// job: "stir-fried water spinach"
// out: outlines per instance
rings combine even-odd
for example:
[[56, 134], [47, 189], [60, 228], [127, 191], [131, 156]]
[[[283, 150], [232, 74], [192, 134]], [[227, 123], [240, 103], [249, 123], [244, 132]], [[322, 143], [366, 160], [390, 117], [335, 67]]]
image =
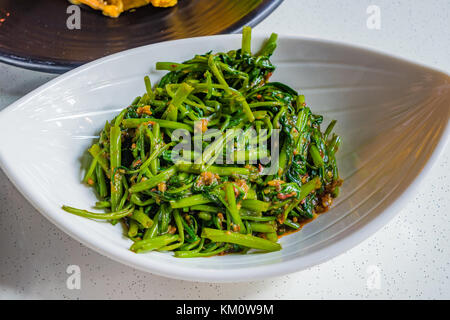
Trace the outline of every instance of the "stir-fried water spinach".
[[[278, 237], [297, 230], [330, 207], [333, 199], [338, 196], [341, 183], [335, 157], [341, 141], [332, 131], [336, 121], [331, 121], [323, 133], [320, 128], [324, 117], [313, 114], [305, 102], [305, 98], [287, 85], [268, 81], [276, 67], [269, 60], [276, 47], [277, 35], [273, 33], [258, 53], [251, 53], [251, 28], [244, 27], [241, 49], [220, 53], [207, 52], [182, 63], [160, 62], [156, 64], [156, 69], [169, 71], [153, 88], [149, 78], [145, 77], [146, 92], [135, 100], [111, 121], [106, 123], [98, 140], [88, 150], [92, 159], [83, 181], [95, 190], [100, 200], [95, 205], [95, 209], [103, 209], [106, 213], [96, 213], [65, 206], [64, 211], [87, 218], [109, 220], [114, 224], [121, 222], [128, 237], [135, 242], [130, 249], [135, 252], [162, 251], [173, 251], [176, 257], [205, 257], [230, 253], [244, 253], [251, 249], [267, 252], [281, 250]], [[176, 160], [173, 151], [181, 142], [193, 147], [180, 151]], [[279, 156], [274, 169], [274, 148], [279, 148]], [[188, 135], [179, 135], [181, 129]]]

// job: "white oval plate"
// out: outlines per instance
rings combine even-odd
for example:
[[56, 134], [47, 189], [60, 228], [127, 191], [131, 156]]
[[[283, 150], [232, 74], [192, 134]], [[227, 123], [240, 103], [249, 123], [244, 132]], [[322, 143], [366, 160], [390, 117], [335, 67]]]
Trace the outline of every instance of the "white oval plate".
[[[19, 100], [0, 113], [0, 164], [13, 183], [42, 214], [67, 233], [89, 247], [111, 258], [136, 268], [156, 274], [179, 279], [217, 282], [254, 280], [298, 271], [336, 256], [362, 241], [381, 227], [401, 208], [413, 186], [417, 184], [443, 147], [449, 131], [450, 95], [450, 83], [448, 75], [383, 54], [334, 42], [290, 36], [280, 36], [277, 50], [272, 59], [277, 68], [272, 79], [284, 82], [305, 94], [307, 102], [314, 112], [325, 116], [325, 123], [333, 119], [339, 120], [335, 130], [342, 136], [343, 144], [338, 157], [341, 175], [345, 180], [340, 196], [331, 210], [306, 226], [303, 231], [281, 238], [282, 250], [274, 253], [242, 255], [230, 255], [209, 258], [179, 259], [168, 253], [135, 254], [129, 251], [131, 241], [124, 236], [120, 225], [115, 226], [70, 215], [60, 209], [63, 204], [88, 209], [97, 201], [91, 190], [80, 183], [82, 175], [80, 167], [86, 149], [106, 122], [145, 90], [143, 78], [148, 73], [154, 83], [164, 74], [153, 69], [156, 61], [182, 61], [209, 50], [222, 51], [239, 48], [241, 44], [241, 35], [221, 35], [172, 41], [125, 51], [87, 64], [57, 78]], [[253, 40], [253, 47], [258, 49], [267, 37], [256, 35]]]

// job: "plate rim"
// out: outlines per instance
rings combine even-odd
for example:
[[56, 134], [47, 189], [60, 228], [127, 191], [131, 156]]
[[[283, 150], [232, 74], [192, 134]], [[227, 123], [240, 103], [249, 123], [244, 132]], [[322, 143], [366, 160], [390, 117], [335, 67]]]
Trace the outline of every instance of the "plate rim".
[[[96, 61], [100, 58], [87, 62], [72, 61], [55, 59], [46, 59], [43, 57], [27, 56], [17, 55], [0, 48], [0, 62], [17, 67], [34, 71], [56, 74], [62, 74], [92, 61]], [[245, 24], [253, 28], [261, 22], [280, 6], [284, 0], [262, 0], [260, 4], [255, 9], [233, 24], [220, 32], [212, 35], [235, 34], [240, 32]], [[152, 44], [160, 43], [175, 40], [160, 41]], [[123, 51], [141, 47], [140, 45], [139, 47], [130, 48]]]
[[[129, 266], [143, 271], [162, 276], [183, 280], [215, 283], [224, 282], [245, 282], [270, 278], [300, 271], [324, 262], [344, 253], [371, 236], [395, 216], [405, 203], [417, 189], [423, 179], [439, 158], [450, 140], [450, 124], [449, 121], [443, 130], [438, 142], [423, 167], [399, 193], [396, 199], [384, 210], [378, 215], [336, 242], [317, 251], [294, 259], [288, 262], [279, 263], [275, 269], [273, 264], [254, 267], [239, 268], [239, 273], [219, 273], [214, 270], [204, 269], [200, 272], [195, 269], [182, 267], [165, 263], [154, 262], [149, 264], [150, 259], [145, 262], [128, 258], [136, 254], [129, 252], [124, 254], [114, 246], [103, 242], [101, 248], [90, 240], [86, 230], [76, 232], [58, 222], [54, 213], [36, 199], [25, 182], [17, 179], [16, 170], [11, 168], [9, 163], [4, 160], [2, 150], [0, 150], [0, 166], [13, 184], [26, 199], [45, 217], [63, 231], [74, 239], [82, 243], [91, 249], [105, 256]], [[116, 58], [121, 55], [129, 54], [134, 51], [145, 50], [150, 46], [164, 46], [167, 42], [161, 42], [116, 53], [90, 62], [52, 80], [31, 92], [9, 106], [0, 111], [0, 121], [7, 114], [36, 95], [58, 83], [98, 64], [105, 63]], [[280, 34], [278, 37], [293, 41], [310, 41], [330, 45], [334, 45], [379, 55], [406, 63], [418, 68], [422, 68], [441, 75], [450, 78], [448, 73], [390, 54], [369, 48], [331, 40], [287, 34]], [[236, 39], [242, 36], [235, 34], [229, 35], [219, 35], [173, 40], [168, 42], [187, 42], [194, 39], [206, 41], [212, 38]], [[267, 35], [255, 32], [254, 37], [265, 37]]]

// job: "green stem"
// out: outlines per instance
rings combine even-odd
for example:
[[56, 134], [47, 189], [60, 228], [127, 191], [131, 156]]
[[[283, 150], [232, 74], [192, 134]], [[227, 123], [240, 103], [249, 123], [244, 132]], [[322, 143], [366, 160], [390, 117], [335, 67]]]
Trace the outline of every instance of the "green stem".
[[141, 240], [134, 243], [130, 248], [131, 251], [138, 253], [146, 252], [156, 250], [176, 241], [179, 239], [179, 235], [163, 235], [161, 236], [156, 237], [149, 239]]
[[244, 208], [253, 211], [259, 212], [268, 211], [270, 207], [270, 202], [266, 202], [258, 200], [246, 200], [248, 199], [241, 201], [242, 208]]
[[110, 157], [111, 195], [111, 210], [116, 211], [118, 207], [122, 194], [122, 178], [121, 174], [117, 170], [121, 165], [121, 129], [117, 126], [113, 126], [110, 130]]
[[246, 54], [251, 55], [251, 32], [252, 30], [250, 26], [244, 26], [242, 32], [242, 54]]
[[208, 228], [204, 228], [202, 233], [202, 237], [207, 238], [215, 242], [221, 242], [232, 243], [240, 245], [251, 248], [258, 249], [266, 251], [277, 251], [281, 249], [281, 245], [262, 238], [250, 235], [220, 230]]
[[124, 119], [122, 122], [123, 127], [126, 128], [136, 128], [141, 124], [147, 122], [153, 122], [158, 123], [161, 127], [171, 129], [184, 129], [192, 133], [194, 132], [194, 130], [192, 126], [179, 122], [166, 120], [162, 119], [148, 118], [130, 118], [128, 119]]
[[98, 213], [90, 212], [86, 210], [79, 209], [67, 206], [62, 206], [62, 209], [72, 214], [87, 218], [96, 219], [101, 219], [108, 220], [119, 219], [124, 217], [129, 216], [134, 212], [134, 206], [129, 206], [120, 211], [107, 213]]
[[231, 183], [226, 183], [225, 186], [225, 194], [226, 200], [228, 204], [228, 209], [231, 215], [232, 219], [235, 224], [239, 226], [240, 229], [239, 229], [241, 233], [245, 233], [245, 227], [243, 223], [239, 213], [239, 209], [237, 208], [235, 195], [234, 190], [234, 185]]
[[172, 177], [177, 171], [175, 166], [172, 166], [159, 174], [147, 180], [145, 180], [136, 184], [132, 186], [129, 190], [131, 193], [135, 193], [150, 189], [158, 185], [159, 183], [168, 181], [170, 177]]
[[271, 233], [276, 232], [276, 229], [273, 224], [267, 223], [250, 222], [251, 229], [255, 232], [267, 233]]
[[170, 202], [172, 208], [181, 208], [204, 204], [212, 202], [212, 201], [203, 195], [201, 194], [197, 194], [192, 196], [173, 201]]

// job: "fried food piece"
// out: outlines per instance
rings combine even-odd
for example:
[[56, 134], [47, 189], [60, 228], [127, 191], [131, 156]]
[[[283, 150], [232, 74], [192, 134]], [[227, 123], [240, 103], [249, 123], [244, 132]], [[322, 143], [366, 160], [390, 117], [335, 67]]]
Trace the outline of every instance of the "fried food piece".
[[131, 9], [141, 7], [146, 5], [151, 4], [156, 7], [169, 7], [177, 5], [177, 0], [68, 0], [75, 4], [84, 4], [89, 6], [96, 10], [101, 10], [104, 15], [116, 18], [123, 12]]

